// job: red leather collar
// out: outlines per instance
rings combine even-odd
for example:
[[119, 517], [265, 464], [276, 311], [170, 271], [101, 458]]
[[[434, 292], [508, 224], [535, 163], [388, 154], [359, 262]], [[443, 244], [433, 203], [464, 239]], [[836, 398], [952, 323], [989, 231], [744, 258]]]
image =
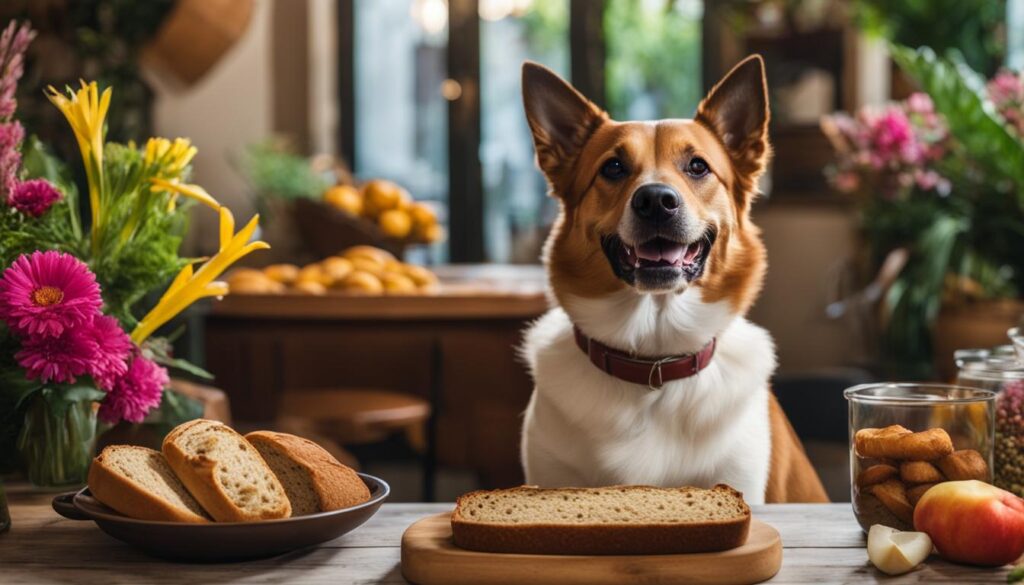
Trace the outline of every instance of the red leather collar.
[[656, 359], [641, 358], [622, 351], [611, 348], [585, 335], [578, 327], [574, 326], [574, 334], [577, 345], [589, 358], [592, 363], [607, 374], [625, 381], [646, 386], [652, 389], [660, 389], [665, 382], [687, 378], [697, 374], [709, 364], [714, 354], [716, 343], [714, 338], [697, 353], [691, 354], [668, 356]]

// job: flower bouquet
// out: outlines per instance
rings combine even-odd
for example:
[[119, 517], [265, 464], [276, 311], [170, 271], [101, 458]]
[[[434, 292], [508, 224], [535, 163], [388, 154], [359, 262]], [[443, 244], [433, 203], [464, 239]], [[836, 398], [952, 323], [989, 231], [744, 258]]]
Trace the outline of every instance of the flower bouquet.
[[855, 117], [840, 113], [823, 119], [822, 126], [838, 153], [827, 174], [834, 188], [855, 197], [861, 209], [861, 226], [869, 248], [869, 268], [877, 270], [892, 249], [907, 248], [911, 259], [887, 292], [883, 305], [883, 356], [890, 360], [889, 367], [902, 377], [928, 376], [932, 369], [932, 327], [944, 303], [993, 299], [1018, 298], [1024, 287], [1024, 173], [1024, 81], [1019, 74], [1004, 71], [988, 83], [954, 56], [944, 60], [927, 48], [916, 50], [893, 46], [893, 58], [924, 92], [881, 108], [861, 110]]
[[[88, 213], [80, 214], [77, 189], [65, 166], [34, 139], [25, 140], [22, 127], [15, 119], [14, 89], [22, 71], [22, 54], [34, 35], [27, 25], [10, 24], [0, 37], [0, 470], [22, 467], [36, 486], [82, 484], [91, 459], [98, 423], [142, 422], [152, 411], [175, 400], [167, 390], [170, 367], [209, 376], [200, 369], [172, 356], [168, 340], [153, 334], [199, 298], [228, 294], [227, 285], [215, 279], [242, 256], [268, 245], [251, 239], [258, 224], [258, 215], [236, 234], [233, 214], [197, 185], [188, 184], [189, 165], [197, 150], [185, 139], [150, 138], [143, 146], [105, 142], [105, 121], [113, 90], [82, 81], [80, 89], [61, 92], [49, 87], [47, 98], [65, 115], [81, 153], [88, 190]], [[182, 258], [178, 251], [187, 226], [188, 210], [196, 201], [220, 216], [220, 249], [210, 258]]]

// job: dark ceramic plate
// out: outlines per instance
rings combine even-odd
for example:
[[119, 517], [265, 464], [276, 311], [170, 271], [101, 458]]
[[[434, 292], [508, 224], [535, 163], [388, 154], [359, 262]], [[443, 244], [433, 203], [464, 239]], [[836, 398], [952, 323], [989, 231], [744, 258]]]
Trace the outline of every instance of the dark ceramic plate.
[[105, 532], [115, 538], [155, 556], [174, 560], [216, 562], [241, 560], [268, 557], [326, 542], [347, 533], [361, 525], [375, 513], [389, 494], [389, 486], [382, 479], [359, 473], [361, 478], [370, 490], [370, 500], [357, 506], [328, 512], [277, 520], [254, 522], [200, 524], [136, 520], [120, 514], [93, 498], [88, 488], [55, 496], [52, 503], [54, 510], [64, 517], [75, 520], [93, 520]]

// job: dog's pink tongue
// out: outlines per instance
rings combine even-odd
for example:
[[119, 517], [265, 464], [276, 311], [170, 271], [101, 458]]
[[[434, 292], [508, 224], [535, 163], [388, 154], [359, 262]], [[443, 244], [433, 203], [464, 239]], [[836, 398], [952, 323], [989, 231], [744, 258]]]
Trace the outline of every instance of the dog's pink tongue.
[[655, 240], [636, 246], [636, 253], [639, 259], [655, 262], [666, 262], [670, 264], [676, 264], [680, 259], [684, 253], [685, 247], [680, 244], [663, 240]]

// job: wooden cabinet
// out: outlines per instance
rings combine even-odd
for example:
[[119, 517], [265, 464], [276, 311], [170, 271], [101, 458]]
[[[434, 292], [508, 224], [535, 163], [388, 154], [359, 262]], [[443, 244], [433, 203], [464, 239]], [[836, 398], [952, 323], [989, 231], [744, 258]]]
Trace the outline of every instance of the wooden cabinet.
[[[469, 268], [440, 270], [446, 283], [437, 295], [409, 297], [294, 296], [230, 296], [215, 305], [205, 324], [207, 365], [229, 397], [236, 422], [271, 422], [289, 390], [330, 387], [381, 388], [403, 391], [429, 398], [434, 408], [436, 452], [439, 464], [473, 469], [485, 486], [508, 486], [523, 482], [518, 453], [521, 417], [532, 390], [532, 381], [517, 351], [526, 325], [547, 310], [540, 267], [490, 269], [478, 273]], [[472, 282], [473, 274], [481, 274], [479, 282]]]

